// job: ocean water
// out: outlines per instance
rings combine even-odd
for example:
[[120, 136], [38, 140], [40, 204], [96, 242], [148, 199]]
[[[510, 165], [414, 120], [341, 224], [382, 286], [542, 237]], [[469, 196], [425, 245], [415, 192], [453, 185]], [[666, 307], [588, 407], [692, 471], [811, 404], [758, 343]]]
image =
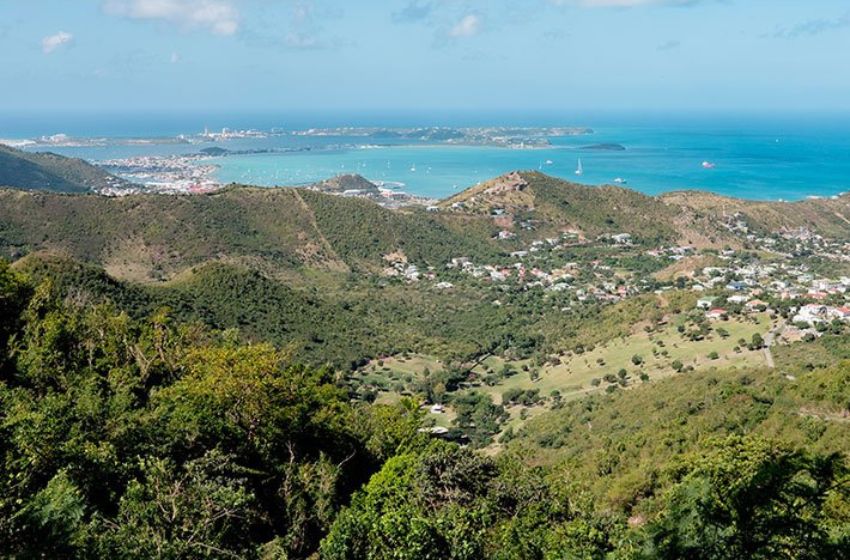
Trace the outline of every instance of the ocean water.
[[[0, 121], [0, 138], [19, 138], [63, 132], [77, 136], [170, 138], [179, 133], [192, 133], [203, 129], [202, 122], [212, 121], [212, 128], [220, 126], [270, 128], [280, 126], [294, 129], [312, 126], [514, 125], [537, 126], [589, 126], [595, 134], [551, 139], [551, 148], [523, 150], [481, 146], [411, 145], [366, 145], [378, 141], [360, 137], [313, 137], [277, 136], [264, 139], [234, 140], [215, 144], [231, 150], [296, 150], [284, 153], [232, 155], [212, 160], [219, 166], [218, 180], [266, 186], [301, 185], [344, 173], [359, 173], [372, 180], [400, 184], [406, 192], [438, 199], [482, 181], [512, 170], [540, 170], [548, 174], [586, 184], [609, 184], [619, 177], [629, 187], [648, 194], [694, 189], [750, 199], [795, 200], [811, 196], [829, 196], [850, 190], [850, 120], [845, 117], [750, 117], [729, 115], [720, 117], [632, 118], [628, 116], [503, 118], [494, 114], [463, 120], [459, 117], [378, 118], [300, 117], [301, 121], [279, 117], [230, 118], [154, 119], [136, 121], [116, 119], [97, 125], [82, 122], [50, 123]], [[190, 153], [205, 147], [152, 140], [145, 144], [53, 149], [61, 153], [95, 161], [128, 156]], [[591, 150], [592, 144], [621, 144], [625, 151]], [[581, 157], [584, 174], [578, 177], [574, 172]], [[713, 168], [705, 169], [703, 161], [712, 162]]]

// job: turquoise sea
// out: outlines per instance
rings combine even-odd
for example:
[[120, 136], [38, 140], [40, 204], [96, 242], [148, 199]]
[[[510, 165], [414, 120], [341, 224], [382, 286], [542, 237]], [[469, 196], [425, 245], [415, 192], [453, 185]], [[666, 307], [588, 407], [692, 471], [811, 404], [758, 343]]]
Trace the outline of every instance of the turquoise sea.
[[[284, 152], [224, 156], [213, 160], [219, 167], [218, 180], [225, 181], [268, 186], [301, 185], [344, 173], [359, 173], [372, 180], [401, 184], [406, 192], [434, 198], [443, 197], [497, 175], [516, 169], [536, 170], [586, 184], [605, 184], [622, 178], [626, 186], [648, 194], [687, 189], [699, 189], [748, 199], [794, 200], [812, 196], [829, 196], [850, 190], [850, 118], [761, 118], [733, 117], [689, 119], [685, 117], [632, 119], [611, 117], [563, 119], [538, 116], [533, 119], [502, 121], [494, 114], [486, 120], [439, 122], [368, 121], [356, 122], [329, 119], [298, 122], [299, 126], [343, 126], [353, 124], [383, 126], [432, 125], [455, 126], [476, 125], [589, 126], [595, 134], [551, 139], [552, 147], [541, 149], [513, 149], [494, 147], [431, 145], [371, 145], [379, 141], [361, 137], [312, 137], [276, 136], [264, 139], [233, 140], [215, 144], [231, 150], [296, 150]], [[204, 146], [154, 142], [147, 145], [62, 148], [53, 151], [97, 161], [115, 157], [195, 152]], [[141, 122], [117, 130], [104, 125], [91, 136], [120, 137], [192, 133], [203, 129], [198, 122], [159, 121], [155, 130]], [[266, 119], [264, 127], [259, 117], [252, 123], [231, 122], [226, 126], [272, 128], [285, 119]], [[23, 137], [20, 122], [17, 131], [7, 129], [0, 118], [0, 138]], [[624, 151], [592, 150], [591, 145], [611, 143], [625, 146]], [[56, 124], [40, 134], [67, 132]], [[85, 126], [81, 124], [78, 131], [69, 125], [71, 135], [84, 136]], [[585, 174], [574, 174], [580, 157]]]

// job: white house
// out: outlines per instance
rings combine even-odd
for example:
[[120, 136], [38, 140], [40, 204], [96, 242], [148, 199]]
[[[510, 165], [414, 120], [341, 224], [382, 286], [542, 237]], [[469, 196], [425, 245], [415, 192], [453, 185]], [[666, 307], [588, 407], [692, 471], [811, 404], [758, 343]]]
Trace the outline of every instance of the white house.
[[708, 297], [706, 298], [702, 298], [697, 301], [696, 307], [700, 309], [706, 310], [710, 310], [716, 298], [712, 297]]

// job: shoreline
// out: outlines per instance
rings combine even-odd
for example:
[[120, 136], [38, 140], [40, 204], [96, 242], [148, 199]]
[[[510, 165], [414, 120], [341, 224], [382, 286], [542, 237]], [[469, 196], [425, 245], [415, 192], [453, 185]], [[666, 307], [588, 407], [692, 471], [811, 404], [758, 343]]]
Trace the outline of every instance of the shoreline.
[[[839, 197], [850, 190], [850, 161], [843, 155], [846, 142], [832, 138], [824, 149], [821, 136], [800, 137], [792, 130], [787, 138], [751, 136], [742, 144], [730, 144], [720, 131], [704, 130], [671, 136], [663, 127], [645, 130], [535, 127], [422, 128], [338, 127], [317, 129], [223, 130], [188, 135], [139, 137], [76, 137], [60, 134], [25, 140], [0, 140], [33, 152], [54, 151], [64, 156], [81, 158], [141, 185], [140, 189], [161, 192], [204, 192], [232, 182], [271, 188], [315, 183], [340, 174], [359, 173], [377, 184], [401, 186], [409, 195], [438, 200], [515, 169], [536, 170], [564, 180], [588, 186], [611, 185], [657, 197], [687, 190], [752, 201], [780, 202]], [[584, 175], [574, 174], [579, 157], [584, 162]], [[526, 143], [526, 135], [534, 136], [534, 141]], [[550, 139], [542, 134], [557, 134]]]

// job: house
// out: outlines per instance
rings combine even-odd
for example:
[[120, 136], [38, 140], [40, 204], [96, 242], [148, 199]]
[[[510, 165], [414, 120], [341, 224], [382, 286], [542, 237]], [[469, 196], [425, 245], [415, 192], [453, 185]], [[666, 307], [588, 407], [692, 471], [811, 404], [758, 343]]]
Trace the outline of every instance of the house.
[[799, 313], [805, 315], [813, 317], [822, 317], [826, 316], [828, 310], [825, 305], [817, 304], [806, 304], [801, 307]]
[[836, 308], [830, 308], [828, 311], [830, 316], [834, 318], [842, 320], [846, 320], [850, 319], [850, 307], [843, 306]]
[[630, 244], [632, 240], [631, 235], [627, 233], [616, 234], [611, 236], [611, 238], [615, 243], [622, 244]]
[[756, 299], [750, 301], [745, 304], [745, 307], [748, 312], [755, 312], [759, 311], [768, 307], [767, 303], [761, 300]]
[[699, 309], [707, 310], [711, 309], [716, 298], [712, 297], [708, 297], [706, 298], [702, 298], [697, 301], [696, 307]]
[[813, 326], [817, 324], [825, 322], [825, 319], [828, 313], [828, 309], [826, 306], [818, 304], [808, 304], [801, 307], [799, 311], [792, 319], [792, 323], [801, 323]]
[[456, 257], [452, 258], [449, 264], [447, 264], [447, 268], [453, 268], [462, 267], [466, 265], [472, 263], [468, 257]]
[[720, 308], [714, 308], [706, 313], [706, 317], [710, 320], [720, 320], [727, 316], [727, 310]]

